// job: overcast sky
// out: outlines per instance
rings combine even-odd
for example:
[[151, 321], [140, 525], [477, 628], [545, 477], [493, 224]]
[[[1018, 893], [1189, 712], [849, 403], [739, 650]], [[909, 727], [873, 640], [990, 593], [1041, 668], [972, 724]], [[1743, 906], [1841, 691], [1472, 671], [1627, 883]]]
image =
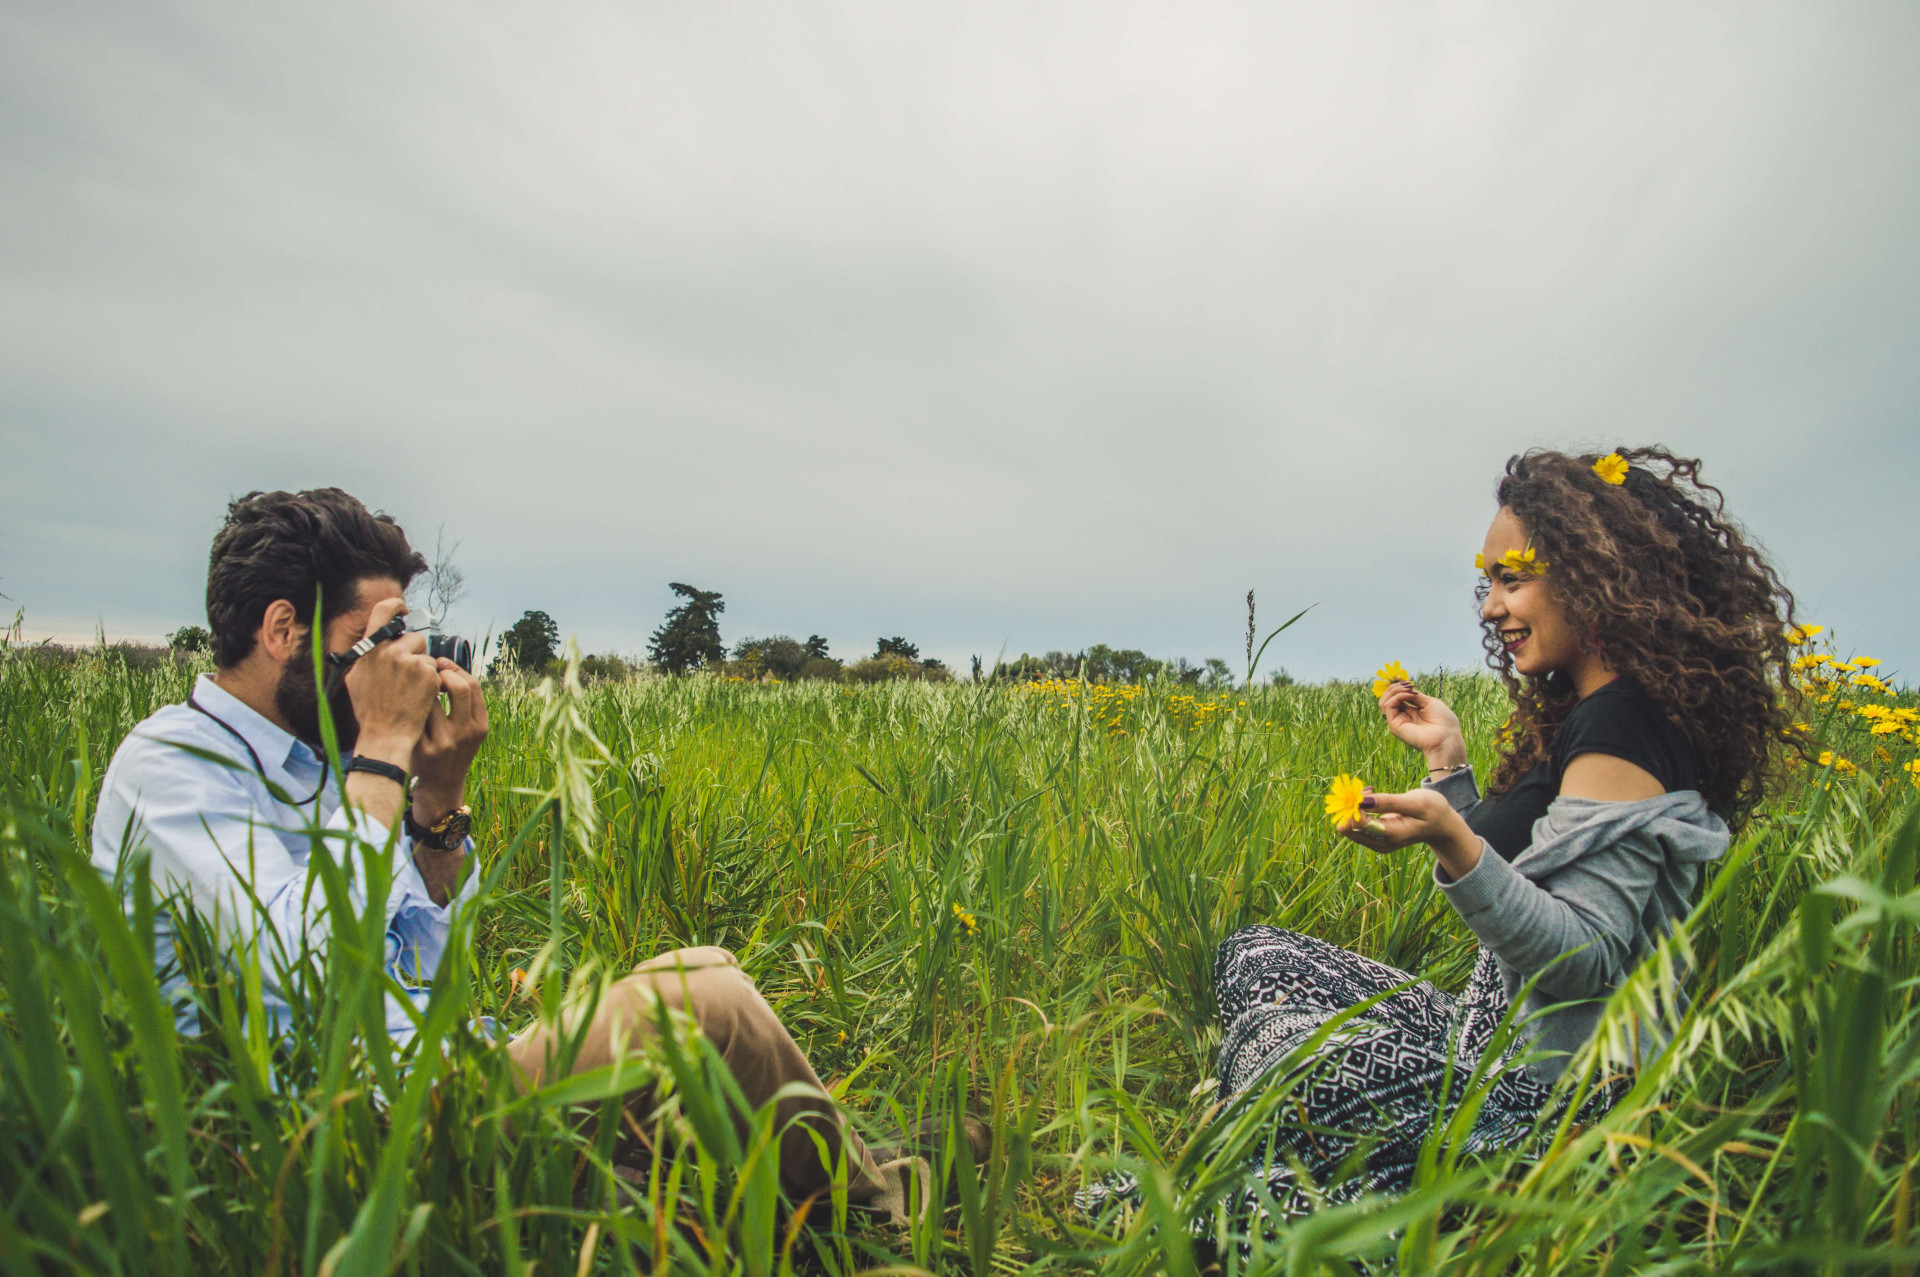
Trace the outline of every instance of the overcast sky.
[[1504, 458], [1529, 446], [1662, 442], [1699, 457], [1815, 619], [1909, 677], [1920, 667], [1920, 5], [1890, 4], [994, 4], [89, 5], [5, 0], [0, 33], [0, 584], [30, 631], [151, 635], [201, 620], [206, 547], [229, 497], [256, 488], [344, 485], [430, 543], [444, 525], [472, 587], [452, 621], [478, 634], [540, 607], [590, 650], [640, 651], [680, 579], [726, 593], [725, 636], [824, 633], [843, 657], [897, 633], [952, 661], [1098, 643], [1238, 661], [1248, 587], [1270, 620], [1319, 604], [1267, 657], [1309, 678], [1478, 662], [1471, 569]]

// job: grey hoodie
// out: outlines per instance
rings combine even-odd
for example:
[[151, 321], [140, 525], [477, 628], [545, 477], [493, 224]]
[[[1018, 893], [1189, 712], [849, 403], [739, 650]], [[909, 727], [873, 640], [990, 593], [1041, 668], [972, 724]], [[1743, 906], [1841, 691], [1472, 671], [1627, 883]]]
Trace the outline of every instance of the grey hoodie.
[[[1539, 977], [1520, 1014], [1532, 1018], [1522, 1029], [1537, 1050], [1555, 1053], [1528, 1066], [1540, 1081], [1555, 1080], [1596, 1028], [1607, 998], [1688, 910], [1704, 864], [1720, 857], [1731, 843], [1729, 831], [1696, 791], [1683, 790], [1644, 800], [1617, 802], [1561, 796], [1534, 825], [1531, 844], [1510, 864], [1484, 841], [1479, 864], [1457, 880], [1449, 880], [1436, 864], [1435, 879], [1442, 892], [1498, 962], [1510, 1000], [1532, 977]], [[1479, 802], [1478, 789], [1469, 770], [1432, 784], [1463, 815]], [[1665, 1043], [1642, 1040], [1642, 1061]], [[1675, 1006], [1685, 1008], [1684, 991], [1674, 990]]]

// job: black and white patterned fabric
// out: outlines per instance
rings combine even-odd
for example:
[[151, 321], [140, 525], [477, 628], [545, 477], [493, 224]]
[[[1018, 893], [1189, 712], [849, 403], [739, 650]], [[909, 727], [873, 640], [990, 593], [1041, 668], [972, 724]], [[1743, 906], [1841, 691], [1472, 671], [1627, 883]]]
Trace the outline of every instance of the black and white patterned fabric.
[[[1422, 1144], [1439, 1118], [1455, 1111], [1509, 1009], [1504, 987], [1492, 954], [1483, 948], [1467, 988], [1455, 997], [1407, 974], [1312, 937], [1259, 924], [1229, 936], [1217, 953], [1213, 978], [1224, 1031], [1216, 1069], [1219, 1100], [1229, 1105], [1281, 1080], [1295, 1084], [1253, 1162], [1264, 1192], [1251, 1181], [1230, 1212], [1238, 1232], [1272, 1211], [1285, 1220], [1372, 1193], [1401, 1193], [1410, 1187]], [[1520, 1146], [1554, 1096], [1513, 1059], [1526, 1045], [1516, 1037], [1490, 1062], [1492, 1078], [1463, 1150], [1471, 1155]], [[1078, 1193], [1076, 1207], [1097, 1217], [1119, 1202], [1138, 1203], [1138, 1185], [1119, 1172]], [[1381, 1000], [1333, 1030], [1332, 1036], [1284, 1076], [1277, 1072], [1281, 1062], [1338, 1014], [1382, 993]], [[1581, 1121], [1598, 1117], [1623, 1093], [1624, 1079], [1596, 1091], [1582, 1106]]]

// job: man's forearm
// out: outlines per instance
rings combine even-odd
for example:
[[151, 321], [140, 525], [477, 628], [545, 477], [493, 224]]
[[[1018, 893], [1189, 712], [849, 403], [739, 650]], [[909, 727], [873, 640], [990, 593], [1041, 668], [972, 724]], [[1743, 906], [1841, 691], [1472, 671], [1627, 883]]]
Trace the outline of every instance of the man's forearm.
[[366, 772], [349, 772], [344, 789], [347, 801], [366, 816], [389, 830], [394, 829], [400, 817], [405, 797], [404, 789], [393, 780]]

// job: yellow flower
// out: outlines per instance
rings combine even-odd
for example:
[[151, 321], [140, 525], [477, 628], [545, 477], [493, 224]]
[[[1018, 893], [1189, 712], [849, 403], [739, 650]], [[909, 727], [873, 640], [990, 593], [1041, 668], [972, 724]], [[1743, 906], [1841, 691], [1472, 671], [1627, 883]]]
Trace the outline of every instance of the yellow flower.
[[1361, 800], [1365, 797], [1366, 784], [1356, 776], [1341, 774], [1333, 779], [1324, 802], [1324, 809], [1334, 825], [1358, 822], [1361, 817]]
[[1487, 566], [1484, 553], [1480, 552], [1476, 552], [1474, 559], [1474, 565], [1477, 570], [1485, 573]]
[[960, 904], [956, 903], [951, 906], [954, 914], [969, 936], [973, 935], [977, 928], [977, 920], [975, 916], [962, 908]]
[[1864, 656], [1856, 656], [1851, 660], [1856, 669], [1867, 669], [1878, 665], [1882, 662], [1876, 658]]
[[1622, 484], [1630, 467], [1626, 459], [1616, 452], [1601, 458], [1593, 464], [1592, 469], [1605, 483], [1616, 486]]
[[1376, 699], [1384, 695], [1389, 686], [1395, 682], [1410, 682], [1410, 676], [1399, 661], [1391, 661], [1377, 671], [1372, 687], [1372, 693]]
[[1823, 632], [1825, 627], [1815, 624], [1801, 626], [1787, 626], [1786, 636], [1791, 644], [1798, 645], [1803, 645], [1811, 642], [1815, 636]]
[[1530, 544], [1521, 551], [1505, 551], [1500, 560], [1500, 564], [1509, 570], [1524, 574], [1544, 574], [1549, 565], [1544, 561], [1537, 559], [1535, 549]]

